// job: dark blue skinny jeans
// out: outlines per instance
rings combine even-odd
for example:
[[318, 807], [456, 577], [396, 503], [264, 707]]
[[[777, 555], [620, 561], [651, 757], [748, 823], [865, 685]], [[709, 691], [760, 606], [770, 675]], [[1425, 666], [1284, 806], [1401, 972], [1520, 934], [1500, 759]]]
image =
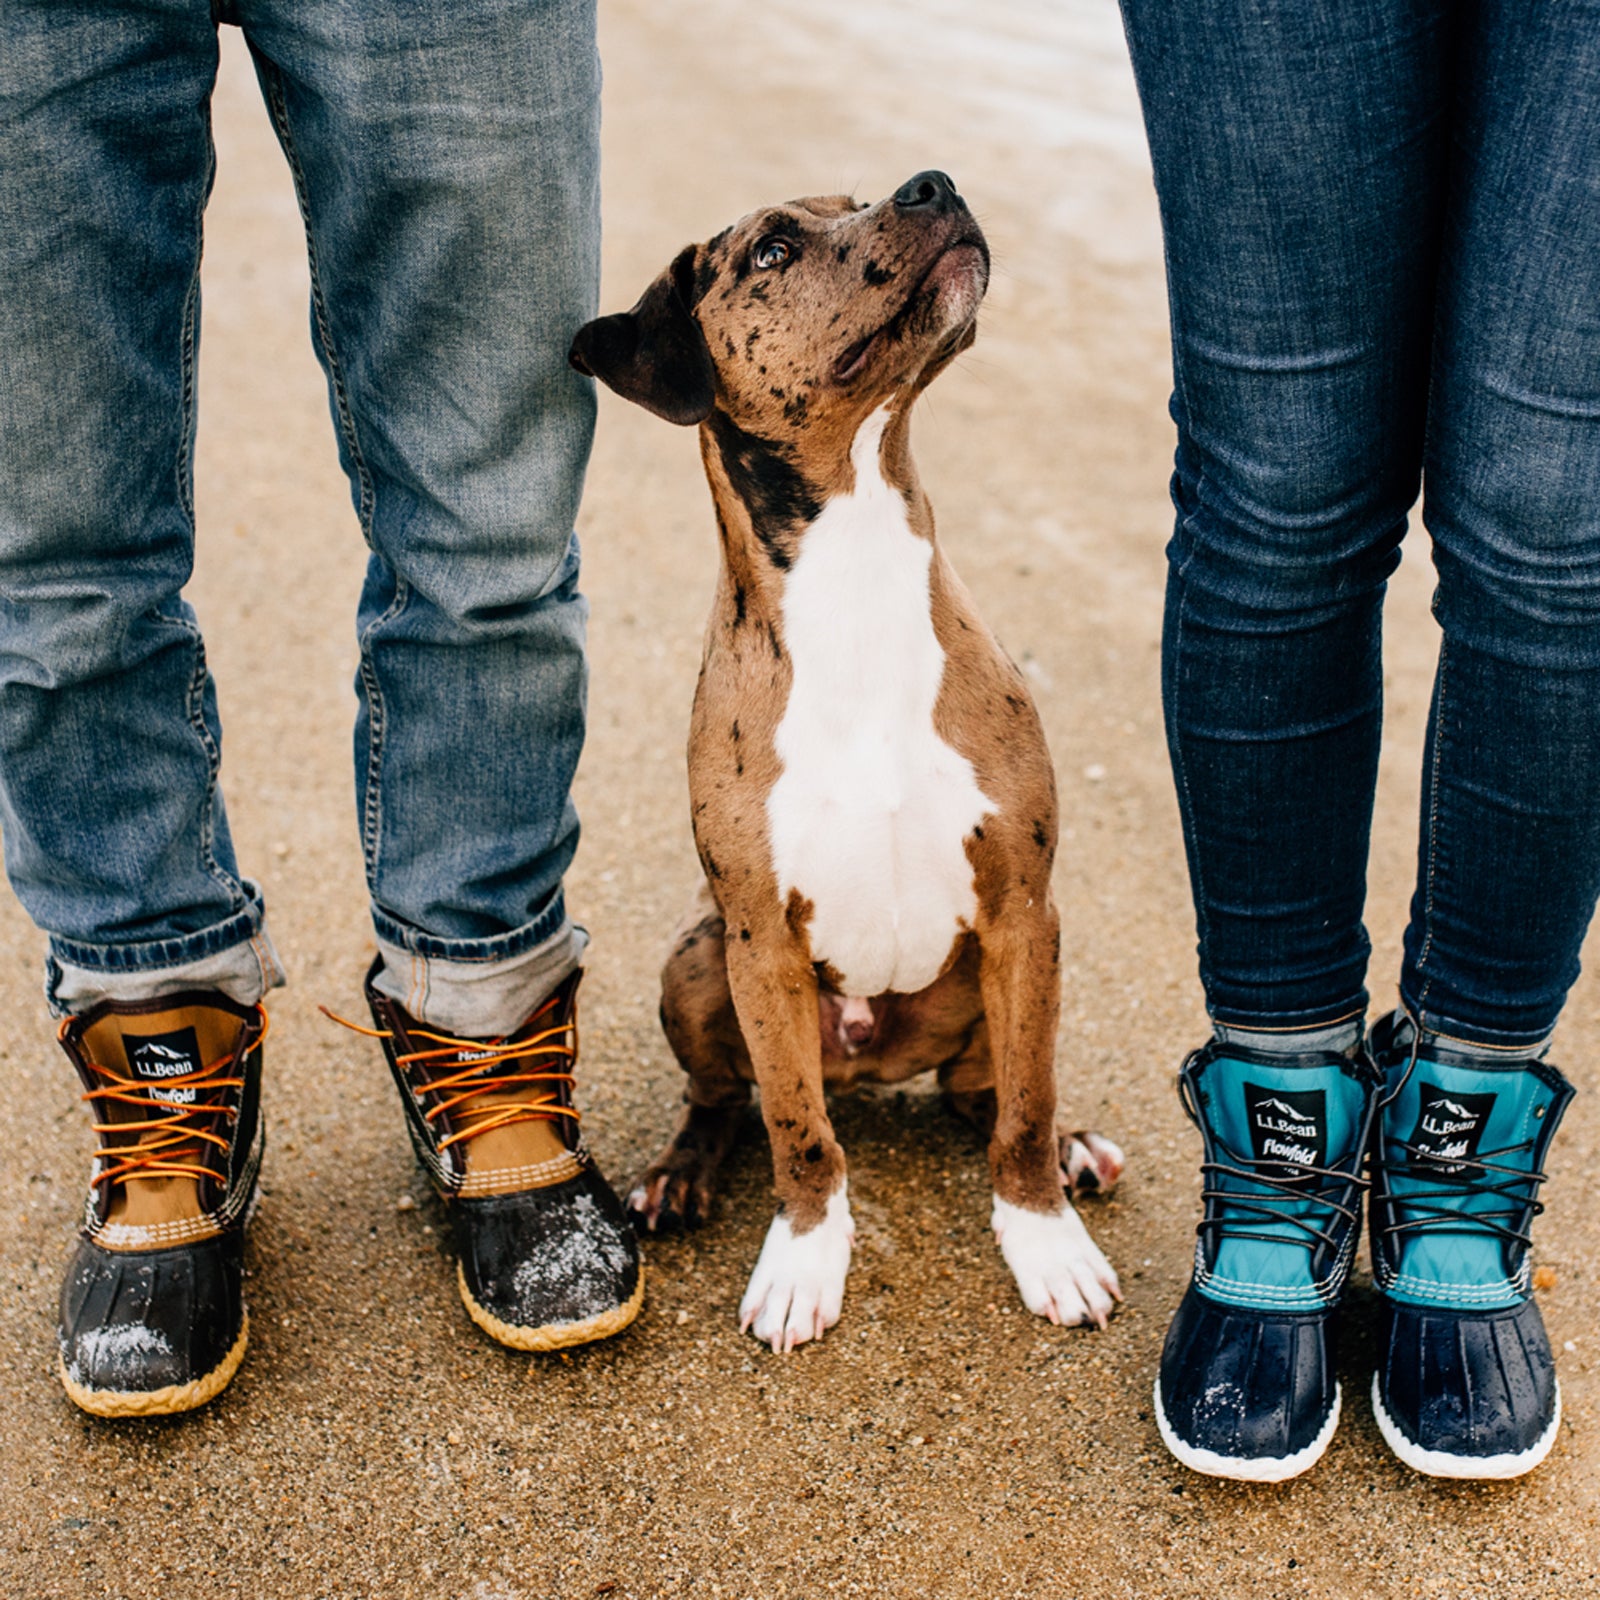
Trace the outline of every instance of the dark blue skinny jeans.
[[1165, 712], [1197, 913], [1202, 979], [1216, 1021], [1252, 1028], [1309, 1028], [1362, 1012], [1369, 945], [1362, 919], [1382, 706], [1380, 606], [1420, 481], [1438, 580], [1433, 609], [1443, 633], [1425, 748], [1418, 867], [1401, 977], [1401, 999], [1431, 1030], [1489, 1046], [1529, 1045], [1550, 1033], [1570, 987], [1600, 886], [1600, 2], [1586, 0], [1122, 0], [1148, 130], [1166, 243], [1178, 435], [1162, 674]]

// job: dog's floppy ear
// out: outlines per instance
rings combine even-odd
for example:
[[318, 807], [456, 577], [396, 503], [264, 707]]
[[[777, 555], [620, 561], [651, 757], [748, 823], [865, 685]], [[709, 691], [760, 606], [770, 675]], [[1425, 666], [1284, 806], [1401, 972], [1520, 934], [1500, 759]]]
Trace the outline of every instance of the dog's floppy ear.
[[692, 310], [695, 245], [684, 248], [629, 312], [602, 317], [580, 327], [569, 352], [569, 363], [579, 371], [598, 378], [621, 396], [680, 426], [700, 423], [711, 413], [715, 396], [715, 373], [708, 348]]

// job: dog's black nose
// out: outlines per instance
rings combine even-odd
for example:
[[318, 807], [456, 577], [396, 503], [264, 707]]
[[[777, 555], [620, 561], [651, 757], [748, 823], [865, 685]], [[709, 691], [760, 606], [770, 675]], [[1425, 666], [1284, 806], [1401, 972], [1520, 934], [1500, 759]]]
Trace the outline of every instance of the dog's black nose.
[[925, 210], [938, 214], [949, 210], [960, 203], [960, 198], [951, 179], [942, 171], [928, 170], [916, 174], [898, 189], [893, 196], [893, 203], [900, 210]]

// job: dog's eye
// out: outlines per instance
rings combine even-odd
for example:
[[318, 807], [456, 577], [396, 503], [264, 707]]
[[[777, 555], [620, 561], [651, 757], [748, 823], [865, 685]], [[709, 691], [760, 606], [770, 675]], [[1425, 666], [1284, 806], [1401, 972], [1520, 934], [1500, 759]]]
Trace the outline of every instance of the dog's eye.
[[764, 239], [757, 243], [752, 252], [751, 261], [756, 268], [765, 270], [784, 266], [796, 252], [790, 242], [781, 237], [773, 236]]

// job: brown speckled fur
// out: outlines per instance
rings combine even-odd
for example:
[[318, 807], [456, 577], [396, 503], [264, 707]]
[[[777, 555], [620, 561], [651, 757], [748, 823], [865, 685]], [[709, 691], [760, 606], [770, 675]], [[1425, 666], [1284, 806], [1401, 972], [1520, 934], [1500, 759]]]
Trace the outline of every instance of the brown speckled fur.
[[[690, 1080], [680, 1129], [641, 1180], [649, 1224], [704, 1217], [751, 1082], [759, 1083], [779, 1203], [796, 1235], [816, 1225], [846, 1168], [824, 1104], [824, 1084], [896, 1080], [934, 1069], [954, 1105], [989, 1133], [995, 1193], [1028, 1211], [1059, 1210], [1067, 1140], [1056, 1125], [1053, 1061], [1059, 994], [1058, 918], [1049, 887], [1057, 824], [1053, 771], [1032, 697], [936, 544], [933, 513], [910, 456], [908, 415], [917, 396], [975, 337], [971, 320], [952, 333], [937, 325], [921, 279], [952, 246], [988, 251], [966, 208], [927, 217], [829, 196], [764, 209], [678, 257], [628, 317], [674, 319], [666, 343], [619, 317], [606, 339], [580, 334], [574, 363], [674, 420], [699, 412], [701, 455], [715, 505], [723, 562], [706, 636], [688, 746], [693, 829], [707, 885], [679, 928], [663, 972], [662, 1025]], [[965, 841], [978, 901], [974, 927], [954, 940], [940, 978], [919, 994], [878, 996], [871, 1040], [851, 1055], [836, 1036], [839, 1002], [808, 948], [808, 902], [780, 898], [768, 833], [766, 799], [781, 771], [774, 741], [792, 683], [780, 610], [785, 574], [821, 505], [854, 484], [850, 450], [862, 421], [886, 400], [892, 405], [879, 456], [886, 480], [903, 494], [912, 532], [935, 544], [929, 585], [934, 631], [947, 659], [934, 716], [937, 733], [972, 764], [978, 785], [997, 807]], [[682, 363], [663, 380], [651, 352], [683, 342], [686, 318], [700, 331], [714, 374], [711, 390]], [[775, 271], [752, 266], [752, 247], [777, 235], [793, 244], [793, 259]], [[872, 336], [865, 367], [841, 380], [840, 371]], [[609, 348], [641, 350], [620, 372]]]

